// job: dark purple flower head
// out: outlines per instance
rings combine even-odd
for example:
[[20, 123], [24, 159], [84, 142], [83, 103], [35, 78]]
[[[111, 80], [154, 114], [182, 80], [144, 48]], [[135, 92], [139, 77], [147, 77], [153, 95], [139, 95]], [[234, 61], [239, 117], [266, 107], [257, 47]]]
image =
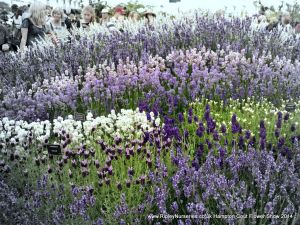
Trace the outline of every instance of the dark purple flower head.
[[99, 217], [93, 225], [103, 225], [104, 224], [102, 219], [100, 218]]
[[62, 168], [64, 163], [63, 164], [63, 160], [58, 160], [60, 161], [57, 161], [58, 166], [61, 168]]
[[130, 180], [126, 180], [126, 186], [128, 189], [131, 185], [131, 181]]
[[280, 135], [280, 130], [277, 128], [276, 128], [274, 133], [276, 138], [278, 138]]
[[293, 124], [291, 126], [291, 132], [295, 132], [296, 128], [296, 126], [297, 125]]
[[224, 158], [226, 154], [226, 150], [224, 148], [220, 147], [219, 150], [219, 152], [220, 158]]
[[178, 119], [181, 124], [184, 120], [184, 118], [183, 113], [179, 112], [178, 115]]
[[68, 156], [66, 155], [64, 155], [62, 160], [64, 160], [62, 161], [66, 164], [68, 161]]
[[251, 136], [251, 132], [248, 130], [246, 130], [245, 135], [245, 139], [249, 140]]
[[110, 165], [108, 168], [108, 173], [109, 175], [113, 175], [113, 167]]
[[145, 185], [146, 177], [145, 175], [142, 175], [139, 180], [140, 180], [141, 185]]
[[83, 159], [80, 163], [82, 167], [87, 167], [88, 163], [89, 162], [85, 159], [84, 161]]
[[85, 167], [83, 167], [81, 171], [82, 172], [82, 176], [85, 177], [89, 175], [89, 170]]
[[211, 112], [210, 111], [210, 105], [208, 104], [207, 103], [205, 107], [205, 111]]
[[[36, 158], [35, 159], [35, 163], [38, 167], [40, 164], [40, 158], [38, 157]], [[13, 155], [13, 154], [12, 153], [12, 155]]]
[[94, 161], [95, 166], [97, 169], [100, 168], [100, 164], [98, 160], [98, 159]]
[[[3, 169], [4, 172], [6, 173], [10, 173], [11, 171], [11, 167], [9, 165], [5, 165]], [[50, 173], [49, 170], [48, 168], [48, 172]]]
[[53, 171], [50, 165], [48, 165], [48, 172], [49, 174], [53, 172]]
[[241, 127], [239, 123], [237, 122], [233, 123], [232, 122], [231, 128], [232, 134], [236, 134], [240, 132], [241, 131]]
[[114, 140], [115, 144], [118, 145], [122, 142], [122, 138], [120, 137], [115, 137]]
[[98, 141], [98, 143], [101, 147], [102, 150], [105, 150], [107, 146], [105, 142], [103, 140], [99, 140], [101, 141]]
[[282, 120], [278, 120], [276, 123], [276, 126], [279, 130], [282, 126]]
[[221, 126], [221, 131], [224, 135], [226, 133], [227, 129], [226, 130], [226, 126], [227, 125], [223, 124]]
[[284, 137], [280, 137], [278, 141], [277, 147], [280, 148], [282, 148], [285, 143], [285, 138]]
[[201, 156], [202, 157], [204, 150], [204, 144], [202, 143], [200, 143], [197, 149], [196, 153], [196, 157], [200, 160]]
[[104, 178], [103, 173], [102, 171], [97, 171], [97, 174], [100, 179], [103, 179]]
[[219, 136], [218, 132], [215, 131], [213, 134], [213, 140], [215, 141], [219, 141]]
[[134, 170], [131, 166], [128, 170], [128, 174], [129, 176], [133, 176], [134, 174]]
[[286, 159], [290, 159], [288, 160], [292, 159], [292, 153], [288, 147], [284, 147], [284, 148], [281, 152], [282, 155], [286, 157], [288, 158]]
[[231, 120], [232, 124], [236, 123], [237, 122], [237, 118], [236, 114], [233, 114]]
[[206, 138], [206, 143], [208, 147], [208, 149], [212, 149], [213, 145], [208, 138], [207, 140]]
[[193, 115], [193, 109], [190, 107], [188, 110], [188, 114], [191, 118]]
[[196, 171], [198, 171], [200, 167], [199, 162], [198, 164], [198, 160], [193, 160], [192, 163], [192, 167], [194, 167]]
[[179, 212], [178, 211], [178, 207], [179, 209], [177, 202], [173, 202], [171, 206], [172, 211], [175, 213]]
[[91, 186], [88, 186], [86, 189], [86, 190], [91, 196], [93, 194], [94, 190], [95, 189]]
[[266, 143], [265, 140], [261, 139], [260, 142], [260, 148], [261, 150], [265, 150], [267, 146], [266, 147]]
[[149, 121], [151, 121], [151, 116], [149, 112], [146, 113], [147, 119]]
[[260, 123], [260, 128], [264, 128], [265, 130], [265, 124], [263, 120], [261, 120]]
[[240, 149], [244, 149], [245, 143], [244, 145], [244, 140], [243, 136], [239, 136], [238, 145]]
[[196, 135], [201, 138], [203, 135], [203, 133], [200, 127], [198, 127], [196, 131]]
[[291, 137], [291, 141], [293, 145], [294, 143], [295, 145], [297, 137], [294, 135]]
[[283, 114], [281, 114], [283, 113], [279, 111], [277, 114], [278, 116], [278, 120], [281, 119], [282, 119]]
[[187, 139], [189, 137], [189, 133], [187, 129], [185, 129], [184, 132], [184, 137]]
[[204, 133], [205, 129], [204, 125], [202, 121], [200, 121], [198, 127], [202, 133], [203, 131]]
[[210, 111], [208, 110], [206, 110], [204, 114], [204, 118], [206, 121], [210, 121], [211, 120], [210, 115]]
[[273, 147], [272, 143], [269, 142], [267, 145], [267, 149], [270, 151], [274, 150], [273, 149]]
[[290, 115], [288, 114], [290, 113], [286, 113], [284, 116], [284, 121], [287, 121], [288, 120]]
[[121, 155], [123, 151], [123, 148], [122, 147], [118, 147], [117, 150], [118, 154]]
[[110, 185], [111, 181], [110, 179], [105, 177], [105, 181], [106, 185]]
[[249, 144], [251, 146], [255, 146], [256, 142], [256, 137], [254, 136], [250, 139]]
[[77, 165], [77, 161], [74, 159], [73, 158], [71, 162], [72, 166], [73, 167], [75, 168]]
[[118, 190], [121, 191], [122, 190], [122, 186], [120, 182], [118, 182], [117, 185]]
[[263, 120], [261, 120], [260, 123], [260, 131], [259, 135], [262, 140], [266, 140], [266, 134], [267, 136], [266, 131], [265, 125]]
[[153, 164], [151, 159], [149, 158], [147, 158], [146, 161], [149, 168], [151, 168]]

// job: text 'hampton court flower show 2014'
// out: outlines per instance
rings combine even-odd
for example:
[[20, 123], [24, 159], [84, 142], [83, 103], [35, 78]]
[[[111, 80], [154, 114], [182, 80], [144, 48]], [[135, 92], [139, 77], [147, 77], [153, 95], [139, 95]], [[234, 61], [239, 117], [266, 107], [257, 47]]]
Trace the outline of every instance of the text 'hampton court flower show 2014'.
[[142, 1], [36, 1], [0, 1], [0, 224], [7, 225], [65, 225], [136, 224], [221, 225], [225, 224], [296, 225], [300, 223], [300, 1], [194, 1], [190, 0]]

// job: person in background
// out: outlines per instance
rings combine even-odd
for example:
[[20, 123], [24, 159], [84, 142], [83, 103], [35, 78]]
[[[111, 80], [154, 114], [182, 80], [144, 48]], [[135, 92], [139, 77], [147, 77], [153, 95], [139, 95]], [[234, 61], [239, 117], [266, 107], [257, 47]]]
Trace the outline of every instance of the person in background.
[[131, 11], [128, 16], [129, 19], [133, 22], [137, 22], [138, 21], [140, 17], [139, 13], [135, 11]]
[[291, 18], [289, 14], [288, 13], [284, 13], [281, 17], [281, 24], [283, 25], [287, 25], [291, 23]]
[[100, 23], [101, 25], [106, 27], [110, 31], [119, 31], [116, 27], [115, 21], [116, 23], [115, 19], [111, 19], [109, 14], [109, 10], [108, 8], [104, 8], [101, 12], [101, 18]]
[[82, 19], [80, 23], [80, 27], [84, 28], [88, 28], [90, 25], [94, 23], [96, 18], [95, 17], [95, 11], [93, 7], [89, 5], [87, 6], [85, 6], [82, 11]]
[[114, 13], [115, 11], [114, 15], [114, 19], [118, 21], [122, 21], [121, 22], [125, 20], [125, 16], [126, 12], [124, 8], [119, 6], [117, 6], [116, 8], [115, 6]]
[[104, 8], [103, 10], [102, 8], [101, 15], [100, 24], [103, 25], [105, 25], [108, 21], [109, 23], [110, 18], [109, 14], [109, 10], [108, 8]]
[[7, 29], [4, 25], [0, 24], [0, 51], [4, 52], [9, 51], [10, 47], [10, 45], [8, 43], [8, 34]]
[[24, 50], [25, 46], [30, 46], [37, 41], [42, 39], [45, 37], [46, 31], [46, 15], [47, 17], [46, 9], [45, 5], [44, 5], [40, 3], [35, 3], [30, 6], [29, 13], [30, 13], [30, 17], [23, 20], [21, 28], [22, 37], [20, 47], [21, 50]]
[[73, 27], [72, 25], [71, 16], [72, 15], [71, 12], [67, 12], [69, 13], [65, 14], [64, 21], [66, 27], [69, 32], [70, 32]]
[[68, 18], [68, 22], [66, 19], [66, 25], [68, 30], [71, 32], [72, 28], [76, 27], [80, 27], [80, 21], [78, 21], [74, 13], [71, 13]]
[[7, 11], [3, 11], [1, 12], [0, 10], [0, 18], [2, 22], [3, 23], [8, 25], [9, 24], [9, 20], [8, 13]]
[[81, 14], [82, 13], [79, 13], [75, 14], [75, 23], [77, 28], [80, 28], [81, 22], [81, 17], [82, 19]]
[[300, 22], [298, 21], [296, 26], [295, 27], [295, 32], [296, 34], [300, 34]]
[[11, 48], [12, 50], [17, 51], [19, 46], [20, 46], [21, 36], [21, 32], [22, 16], [22, 12], [19, 8], [18, 5], [14, 4], [11, 6], [11, 10], [13, 13], [12, 19], [13, 21], [12, 25], [11, 40]]
[[13, 26], [18, 29], [22, 28], [21, 27], [22, 21], [21, 15], [22, 15], [20, 12], [18, 5], [14, 4], [11, 6], [11, 10], [13, 14], [14, 14], [12, 18], [13, 20]]
[[46, 8], [46, 23], [49, 22], [52, 16], [51, 14], [52, 14], [53, 7], [52, 7], [49, 5], [47, 5]]
[[25, 5], [20, 7], [19, 8], [19, 9], [21, 13], [22, 17], [22, 22], [25, 18], [26, 19], [30, 17], [30, 11], [29, 13], [30, 5]]
[[151, 25], [156, 17], [156, 14], [150, 11], [146, 11], [144, 14], [145, 20], [146, 18], [146, 23], [149, 25]]
[[64, 12], [61, 8], [54, 8], [51, 13], [51, 17], [47, 23], [46, 22], [47, 30], [48, 31], [49, 31], [54, 35], [53, 38], [54, 38], [56, 43], [64, 41], [68, 36], [69, 32], [68, 31], [65, 23]]

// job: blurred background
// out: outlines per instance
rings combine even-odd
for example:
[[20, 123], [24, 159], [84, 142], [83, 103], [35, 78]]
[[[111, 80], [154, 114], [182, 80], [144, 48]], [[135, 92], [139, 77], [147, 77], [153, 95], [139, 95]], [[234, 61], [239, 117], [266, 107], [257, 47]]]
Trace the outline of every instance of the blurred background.
[[[247, 11], [248, 14], [253, 14], [257, 11], [254, 4], [255, 1], [251, 0], [139, 0], [138, 2], [144, 5], [152, 6], [153, 11], [163, 11], [168, 13], [175, 14], [179, 11], [185, 11], [192, 10], [198, 8], [205, 10], [218, 11], [216, 10], [224, 9], [228, 12], [235, 14]], [[130, 0], [109, 0], [105, 1], [95, 0], [40, 0], [40, 2], [54, 6], [59, 6], [65, 9], [80, 9], [84, 5], [101, 2], [110, 5], [125, 4], [129, 2], [137, 2]], [[0, 0], [0, 7], [5, 3], [9, 5], [15, 4], [22, 5], [36, 1], [37, 0]], [[278, 7], [282, 2], [281, 0], [260, 0], [264, 5]], [[283, 1], [291, 4], [296, 2], [300, 3], [300, 0], [291, 0], [287, 1]]]

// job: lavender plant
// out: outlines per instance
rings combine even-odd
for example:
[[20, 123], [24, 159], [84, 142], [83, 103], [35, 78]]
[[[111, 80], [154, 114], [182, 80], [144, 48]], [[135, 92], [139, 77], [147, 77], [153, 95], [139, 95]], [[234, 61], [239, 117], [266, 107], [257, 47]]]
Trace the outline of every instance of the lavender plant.
[[[293, 114], [283, 114], [278, 110], [274, 113], [275, 108], [269, 103], [261, 105], [252, 103], [237, 110], [238, 101], [231, 101], [228, 108], [223, 109], [215, 105], [210, 106], [203, 103], [197, 103], [184, 114], [178, 114], [178, 127], [175, 119], [165, 117], [163, 126], [153, 119], [154, 113], [148, 113], [147, 118], [154, 124], [152, 129], [145, 127], [142, 136], [128, 136], [95, 135], [96, 128], [90, 123], [86, 123], [86, 135], [93, 137], [84, 139], [81, 145], [66, 144], [62, 156], [53, 156], [35, 149], [34, 145], [29, 146], [33, 155], [19, 163], [20, 158], [13, 157], [10, 164], [8, 160], [1, 162], [1, 171], [7, 173], [8, 181], [15, 186], [14, 179], [21, 187], [23, 182], [33, 185], [38, 179], [38, 192], [32, 191], [31, 201], [37, 209], [38, 215], [54, 215], [47, 217], [48, 221], [73, 221], [90, 223], [152, 223], [156, 222], [167, 223], [184, 222], [168, 218], [157, 219], [149, 217], [150, 214], [223, 215], [248, 215], [248, 218], [220, 218], [192, 219], [184, 221], [190, 223], [250, 224], [254, 219], [254, 214], [266, 214], [284, 215], [285, 218], [260, 218], [262, 224], [289, 222], [296, 222], [299, 211], [299, 151], [298, 142], [300, 133], [298, 121], [299, 117], [298, 111]], [[276, 118], [273, 120], [261, 121], [257, 127], [258, 116], [253, 118], [253, 125], [250, 121], [242, 123], [236, 114], [249, 111], [250, 107], [258, 112], [269, 111], [266, 116]], [[60, 119], [55, 129], [62, 139], [62, 144], [67, 143], [74, 130]], [[227, 110], [236, 112], [231, 118], [231, 126], [217, 126], [217, 121], [227, 120]], [[45, 206], [45, 199], [50, 199], [54, 206]], [[53, 185], [59, 189], [48, 194]], [[18, 178], [25, 173], [31, 179]], [[291, 133], [284, 134], [289, 128]], [[62, 190], [57, 184], [63, 184]], [[217, 116], [223, 110], [224, 114]], [[273, 133], [274, 124], [276, 128]]]
[[86, 75], [80, 68], [79, 75], [74, 77], [67, 70], [63, 75], [40, 82], [34, 83], [29, 91], [18, 91], [14, 88], [3, 96], [1, 115], [13, 118], [30, 120], [37, 117], [41, 119], [52, 118], [56, 115], [91, 109], [96, 110], [100, 113], [108, 113], [112, 108], [119, 109], [126, 107], [135, 108], [140, 101], [139, 107], [144, 111], [143, 104], [155, 106], [152, 110], [158, 110], [162, 113], [170, 113], [180, 111], [196, 98], [207, 98], [225, 102], [230, 98], [237, 99], [245, 99], [252, 96], [258, 101], [265, 98], [277, 105], [282, 104], [282, 100], [299, 99], [299, 62], [286, 61], [278, 57], [274, 59], [269, 55], [261, 56], [256, 55], [247, 60], [244, 51], [239, 53], [220, 49], [214, 52], [203, 47], [200, 51], [194, 49], [186, 51], [175, 51], [168, 55], [165, 59], [157, 56], [148, 58], [148, 63], [141, 62], [137, 65], [128, 59], [112, 65], [104, 64], [88, 69]]
[[118, 64], [119, 59], [126, 60], [128, 57], [136, 63], [140, 61], [147, 62], [148, 57], [152, 55], [157, 55], [164, 57], [171, 53], [172, 50], [179, 49], [201, 48], [205, 45], [208, 49], [217, 50], [218, 45], [223, 49], [230, 45], [231, 51], [240, 51], [245, 48], [247, 58], [251, 58], [254, 55], [264, 55], [264, 52], [269, 52], [273, 58], [277, 56], [293, 60], [298, 59], [299, 41], [298, 37], [292, 32], [287, 32], [282, 29], [274, 29], [271, 33], [265, 29], [255, 28], [257, 23], [251, 18], [229, 18], [196, 12], [191, 15], [184, 16], [174, 20], [167, 20], [159, 21], [152, 27], [145, 26], [141, 23], [135, 27], [127, 27], [124, 33], [115, 32], [108, 32], [100, 27], [87, 35], [83, 35], [77, 40], [76, 36], [71, 37], [71, 43], [62, 44], [61, 48], [56, 48], [52, 45], [42, 44], [23, 53], [11, 54], [1, 54], [0, 66], [1, 82], [1, 87], [5, 92], [13, 87], [17, 87], [20, 90], [28, 90], [33, 82], [38, 81], [62, 74], [67, 69], [70, 74], [75, 76], [80, 65], [84, 70], [89, 66], [99, 65], [105, 62]]

